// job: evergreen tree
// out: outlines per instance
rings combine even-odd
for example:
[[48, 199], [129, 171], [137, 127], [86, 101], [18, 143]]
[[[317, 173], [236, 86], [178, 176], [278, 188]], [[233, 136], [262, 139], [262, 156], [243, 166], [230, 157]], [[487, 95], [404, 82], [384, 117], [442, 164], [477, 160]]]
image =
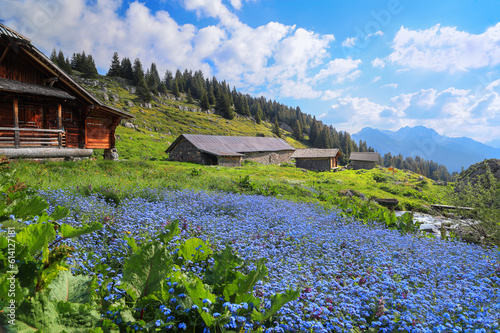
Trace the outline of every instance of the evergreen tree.
[[57, 65], [59, 65], [58, 62], [58, 60], [56, 50], [54, 47], [53, 49], [50, 56], [50, 60]]
[[106, 75], [112, 77], [116, 77], [121, 76], [121, 70], [122, 72], [120, 61], [118, 54], [118, 52], [114, 52], [111, 63], [110, 67]]
[[81, 69], [80, 71], [84, 74], [81, 76], [88, 78], [93, 78], [97, 76], [98, 74], [93, 57], [91, 56], [93, 55], [88, 55], [86, 58], [83, 52], [82, 54], [82, 60], [83, 64], [81, 64]]
[[225, 92], [219, 89], [219, 93], [217, 97], [216, 108], [220, 115], [227, 119], [233, 119], [235, 115], [234, 112], [231, 107], [229, 98]]
[[121, 62], [121, 71], [120, 76], [125, 79], [133, 81], [134, 79], [134, 75], [131, 61], [130, 60], [128, 57], [124, 57]]
[[159, 75], [157, 68], [155, 63], [152, 63], [150, 68], [145, 76], [145, 79], [148, 87], [151, 92], [157, 93], [158, 91], [158, 87], [161, 81]]
[[172, 72], [170, 70], [166, 70], [164, 78], [164, 83], [167, 89], [172, 90], [173, 90], [173, 80], [174, 80]]
[[172, 84], [172, 92], [175, 96], [179, 98], [180, 96], [180, 92], [178, 86], [177, 80], [174, 80]]
[[210, 105], [207, 92], [205, 91], [204, 90], [201, 100], [201, 108], [206, 111], [210, 109]]
[[274, 127], [273, 125], [272, 133], [276, 135], [277, 137], [281, 138], [282, 136], [282, 132], [277, 118], [275, 118]]
[[187, 102], [188, 104], [192, 104], [194, 103], [191, 93], [190, 89], [188, 87], [187, 94]]
[[151, 102], [152, 98], [151, 94], [147, 86], [145, 79], [141, 61], [137, 58], [134, 62], [133, 71], [134, 78], [133, 81], [136, 87], [136, 93], [142, 100], [146, 102]]
[[314, 143], [315, 143], [319, 133], [319, 127], [318, 122], [317, 122], [315, 117], [314, 117], [310, 127], [309, 134], [309, 141], [314, 147]]
[[303, 136], [301, 127], [300, 122], [297, 118], [295, 121], [295, 123], [293, 129], [293, 135], [296, 139], [300, 141], [303, 140]]

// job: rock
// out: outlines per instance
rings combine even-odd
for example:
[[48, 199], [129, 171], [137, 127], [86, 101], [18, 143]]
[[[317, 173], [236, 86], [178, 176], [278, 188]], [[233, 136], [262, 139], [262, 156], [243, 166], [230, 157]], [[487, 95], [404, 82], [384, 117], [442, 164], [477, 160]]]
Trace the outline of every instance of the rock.
[[111, 149], [105, 149], [104, 152], [103, 158], [106, 160], [112, 160], [117, 161], [119, 158], [116, 147]]
[[122, 125], [127, 128], [135, 129], [135, 127], [132, 123], [128, 122], [126, 122]]
[[134, 107], [134, 103], [133, 102], [129, 100], [129, 101], [126, 102], [129, 107]]
[[425, 177], [421, 176], [419, 177], [418, 177], [417, 181], [422, 181], [425, 179], [423, 178]]
[[105, 94], [104, 92], [103, 96], [103, 100], [105, 101], [109, 101], [109, 97], [106, 92]]
[[339, 191], [339, 195], [340, 195], [344, 197], [352, 197], [355, 195], [350, 191], [352, 190], [341, 190]]

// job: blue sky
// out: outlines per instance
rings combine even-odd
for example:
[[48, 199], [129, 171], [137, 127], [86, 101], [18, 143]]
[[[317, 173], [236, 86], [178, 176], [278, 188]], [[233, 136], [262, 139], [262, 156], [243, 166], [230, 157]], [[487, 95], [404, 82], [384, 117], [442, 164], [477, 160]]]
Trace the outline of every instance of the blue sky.
[[120, 57], [140, 58], [146, 68], [154, 61], [162, 74], [167, 70], [202, 70], [206, 77], [216, 76], [245, 93], [269, 98], [290, 106], [299, 106], [303, 112], [314, 115], [325, 123], [354, 134], [366, 126], [397, 131], [400, 127], [422, 125], [435, 129], [438, 133], [454, 137], [467, 136], [482, 142], [500, 139], [500, 1], [462, 1], [388, 0], [379, 1], [295, 0], [165, 0], [161, 1], [77, 0], [3, 0], [0, 21], [30, 38], [36, 46], [48, 55], [55, 46], [67, 55], [84, 50], [93, 55], [100, 72], [104, 74], [109, 66], [113, 52], [117, 51]]

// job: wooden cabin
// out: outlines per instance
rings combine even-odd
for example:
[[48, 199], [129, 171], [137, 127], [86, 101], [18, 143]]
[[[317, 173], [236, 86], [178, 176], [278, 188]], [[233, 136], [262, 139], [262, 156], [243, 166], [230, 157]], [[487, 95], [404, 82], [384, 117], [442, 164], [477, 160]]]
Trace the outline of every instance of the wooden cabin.
[[208, 165], [217, 165], [233, 167], [240, 166], [243, 160], [251, 160], [263, 164], [277, 164], [290, 161], [292, 153], [296, 150], [283, 139], [268, 137], [245, 137], [223, 136], [204, 135], [182, 134], [172, 143], [166, 151], [169, 155], [169, 160], [184, 162], [190, 162]]
[[361, 169], [371, 169], [375, 167], [379, 161], [380, 155], [379, 153], [373, 152], [352, 152], [350, 156], [350, 166], [351, 168], [356, 170]]
[[133, 118], [132, 114], [106, 105], [92, 95], [76, 82], [33, 45], [30, 40], [0, 23], [0, 155], [5, 155], [10, 158], [76, 158], [92, 156], [93, 149], [105, 149], [105, 158], [116, 157], [115, 140], [115, 129], [122, 118]]
[[338, 167], [338, 158], [342, 155], [338, 149], [311, 149], [297, 149], [291, 157], [295, 159], [296, 167], [305, 169], [309, 170], [326, 171], [332, 170]]

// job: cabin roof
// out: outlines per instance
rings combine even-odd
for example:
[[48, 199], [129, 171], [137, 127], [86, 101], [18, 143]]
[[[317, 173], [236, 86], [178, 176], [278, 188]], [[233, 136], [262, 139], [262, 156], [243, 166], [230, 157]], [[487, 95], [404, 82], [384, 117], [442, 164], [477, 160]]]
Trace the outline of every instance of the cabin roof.
[[91, 104], [95, 105], [105, 112], [110, 113], [125, 118], [134, 118], [133, 114], [124, 111], [107, 105], [102, 102], [94, 96], [79, 84], [70, 76], [66, 73], [54, 63], [45, 55], [33, 45], [29, 39], [0, 23], [0, 39], [6, 39], [10, 45], [13, 45], [13, 49], [17, 52], [21, 51], [50, 73], [66, 86], [69, 88], [68, 95], [77, 95]]
[[279, 138], [265, 137], [248, 137], [226, 136], [203, 135], [185, 134], [181, 134], [165, 152], [170, 153], [183, 139], [187, 140], [200, 150], [206, 152], [219, 156], [244, 156], [244, 153], [255, 152], [288, 151], [294, 151], [295, 149], [285, 141]]
[[16, 93], [21, 93], [54, 97], [62, 99], [70, 99], [74, 100], [76, 98], [67, 92], [61, 89], [56, 88], [47, 86], [40, 85], [18, 81], [0, 78], [0, 91], [4, 91]]
[[305, 159], [314, 158], [329, 158], [336, 157], [341, 155], [339, 149], [326, 149], [310, 148], [307, 148], [303, 149], [298, 149], [293, 153], [291, 157], [296, 159], [307, 158]]
[[350, 156], [350, 160], [355, 161], [374, 162], [378, 162], [380, 154], [375, 152], [352, 152]]

